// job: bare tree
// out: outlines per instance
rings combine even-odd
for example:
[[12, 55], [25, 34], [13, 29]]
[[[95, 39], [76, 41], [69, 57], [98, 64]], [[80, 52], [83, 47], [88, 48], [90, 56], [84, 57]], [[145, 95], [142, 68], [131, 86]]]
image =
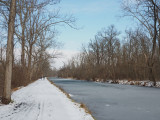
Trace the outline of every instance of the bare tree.
[[[152, 46], [152, 41], [149, 36], [143, 28], [136, 28], [135, 30], [129, 29], [131, 30], [126, 30], [126, 34], [123, 43], [119, 43], [124, 39], [118, 39], [119, 32], [115, 28], [110, 26], [106, 29], [104, 29], [96, 34], [95, 38], [89, 42], [87, 47], [83, 47], [83, 50], [77, 58], [75, 57], [71, 59], [68, 63], [68, 64], [63, 65], [65, 66], [58, 72], [60, 77], [73, 77], [79, 79], [94, 80], [98, 80], [105, 81], [109, 79], [111, 79], [116, 83], [118, 78], [119, 79], [138, 80], [143, 80], [148, 79], [150, 78], [148, 66], [148, 58], [151, 54]], [[157, 62], [155, 66], [151, 69], [158, 72], [154, 72], [156, 80], [160, 78], [159, 73], [159, 69], [158, 67], [160, 64]]]
[[[57, 43], [55, 42], [56, 28], [57, 25], [67, 25], [71, 27], [71, 28], [75, 28], [75, 18], [70, 15], [64, 15], [60, 14], [60, 10], [55, 8], [52, 12], [48, 10], [48, 5], [54, 6], [60, 2], [60, 0], [17, 0], [16, 3], [16, 9], [15, 24], [15, 28], [14, 33], [15, 31], [14, 42], [12, 39], [12, 50], [8, 49], [7, 52], [7, 57], [9, 52], [11, 53], [12, 51], [12, 66], [9, 62], [8, 64], [8, 58], [7, 61], [1, 57], [3, 56], [1, 53], [6, 52], [6, 48], [2, 49], [1, 45], [0, 53], [0, 62], [1, 77], [1, 81], [4, 81], [3, 74], [1, 73], [5, 73], [4, 67], [13, 66], [12, 69], [12, 86], [8, 86], [11, 87], [17, 87], [22, 85], [27, 84], [32, 80], [36, 80], [36, 79], [41, 76], [39, 75], [45, 73], [46, 75], [46, 70], [51, 71], [50, 67], [51, 59], [57, 57], [58, 54], [55, 52], [51, 53], [47, 52], [48, 47], [49, 48], [56, 48]], [[0, 0], [0, 15], [1, 21], [0, 19], [1, 25], [0, 23], [1, 32], [5, 34], [6, 34], [7, 30], [11, 30], [12, 32], [11, 26], [9, 26], [12, 19], [10, 19], [9, 15], [14, 11], [10, 9], [11, 2], [10, 4], [11, 0]], [[21, 54], [20, 58], [14, 59], [14, 46], [21, 47], [20, 54], [21, 52]], [[5, 35], [6, 37], [4, 40], [5, 44], [7, 43], [7, 35]], [[11, 76], [9, 75], [5, 75], [6, 78]], [[22, 74], [18, 75], [20, 71]], [[9, 57], [9, 61], [11, 60]]]
[[8, 37], [7, 46], [6, 59], [6, 63], [5, 78], [4, 87], [4, 91], [2, 99], [2, 101], [5, 105], [6, 104], [10, 103], [11, 99], [11, 87], [12, 71], [12, 67], [13, 47], [14, 31], [15, 27], [14, 29], [15, 25], [14, 27], [15, 23], [16, 9], [16, 0], [11, 0], [10, 5], [10, 13], [9, 17], [8, 30]]
[[149, 57], [148, 55], [147, 58], [149, 73], [150, 77], [148, 78], [151, 80], [156, 84], [156, 82], [154, 72], [155, 61], [157, 53], [156, 52], [156, 47], [157, 42], [155, 42], [159, 39], [157, 39], [158, 35], [158, 28], [159, 24], [158, 23], [159, 7], [160, 3], [156, 0], [138, 0], [134, 2], [132, 2], [129, 0], [130, 1], [125, 1], [123, 4], [123, 9], [125, 13], [125, 15], [130, 16], [131, 16], [137, 19], [146, 30], [150, 36], [150, 37], [152, 40], [152, 50], [149, 52], [151, 53]]

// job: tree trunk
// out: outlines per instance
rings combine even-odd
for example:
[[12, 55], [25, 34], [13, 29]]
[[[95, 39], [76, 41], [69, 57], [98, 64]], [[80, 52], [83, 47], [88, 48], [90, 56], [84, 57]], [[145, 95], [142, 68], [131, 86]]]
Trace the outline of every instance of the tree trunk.
[[[160, 58], [160, 28], [159, 28], [158, 41], [159, 53], [158, 54]], [[160, 27], [160, 22], [159, 25]]]
[[4, 87], [2, 99], [2, 103], [6, 104], [10, 103], [11, 99], [11, 87], [12, 71], [12, 63], [13, 57], [12, 59], [13, 55], [13, 42], [15, 22], [16, 10], [16, 0], [11, 0], [10, 7], [9, 23], [8, 24], [8, 35], [7, 46], [6, 59], [6, 63], [5, 76]]
[[21, 37], [22, 42], [22, 46], [21, 59], [21, 63], [23, 69], [25, 66], [25, 41], [24, 30], [24, 26], [22, 29], [22, 39]]
[[152, 44], [153, 44], [152, 47], [152, 51], [151, 60], [149, 61], [150, 63], [149, 64], [149, 68], [150, 80], [154, 82], [154, 87], [156, 84], [156, 82], [153, 70], [154, 68], [155, 61], [156, 47], [157, 31], [157, 18], [156, 13], [157, 15], [156, 11], [156, 7], [154, 4], [154, 34]]
[[31, 76], [32, 68], [31, 70], [32, 65], [31, 67], [32, 55], [32, 45], [31, 43], [30, 48], [28, 55], [28, 64], [27, 68], [28, 66], [27, 71], [27, 78], [26, 82], [28, 82], [25, 84], [29, 84], [27, 83], [31, 82]]
[[148, 63], [149, 69], [149, 78], [152, 82], [153, 81], [154, 86], [156, 86], [156, 82], [153, 70], [154, 68], [154, 64], [152, 63]]

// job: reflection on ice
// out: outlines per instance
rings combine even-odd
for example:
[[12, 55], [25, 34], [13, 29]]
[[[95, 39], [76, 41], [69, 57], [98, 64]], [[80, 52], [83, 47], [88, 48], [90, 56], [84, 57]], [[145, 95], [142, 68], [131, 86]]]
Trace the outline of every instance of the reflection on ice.
[[109, 107], [112, 105], [107, 104], [104, 106]]

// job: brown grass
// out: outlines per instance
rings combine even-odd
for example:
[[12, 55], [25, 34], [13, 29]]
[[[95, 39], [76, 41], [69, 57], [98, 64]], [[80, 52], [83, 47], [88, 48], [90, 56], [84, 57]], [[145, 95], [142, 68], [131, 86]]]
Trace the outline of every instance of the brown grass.
[[22, 87], [15, 87], [17, 88], [13, 88], [12, 91], [13, 92], [18, 90]]
[[12, 91], [13, 92], [18, 90], [22, 88], [23, 87], [25, 87], [35, 82], [37, 80], [32, 80], [34, 81], [31, 81], [25, 85], [18, 87], [13, 88]]
[[[80, 108], [83, 108], [84, 109], [86, 113], [91, 114], [92, 114], [92, 113], [84, 103], [80, 103]], [[92, 117], [93, 117], [93, 116], [92, 115]]]

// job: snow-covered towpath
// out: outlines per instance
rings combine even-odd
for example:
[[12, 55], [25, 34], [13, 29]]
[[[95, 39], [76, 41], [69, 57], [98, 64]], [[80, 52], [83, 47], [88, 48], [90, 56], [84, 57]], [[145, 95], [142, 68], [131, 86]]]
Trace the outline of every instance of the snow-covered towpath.
[[0, 120], [93, 120], [93, 119], [90, 114], [85, 113], [84, 109], [80, 108], [78, 104], [74, 103], [63, 94], [58, 88], [53, 85], [45, 78], [46, 79], [40, 79], [33, 83], [16, 91], [12, 94], [12, 99], [14, 102], [8, 105], [1, 105], [0, 108]]

